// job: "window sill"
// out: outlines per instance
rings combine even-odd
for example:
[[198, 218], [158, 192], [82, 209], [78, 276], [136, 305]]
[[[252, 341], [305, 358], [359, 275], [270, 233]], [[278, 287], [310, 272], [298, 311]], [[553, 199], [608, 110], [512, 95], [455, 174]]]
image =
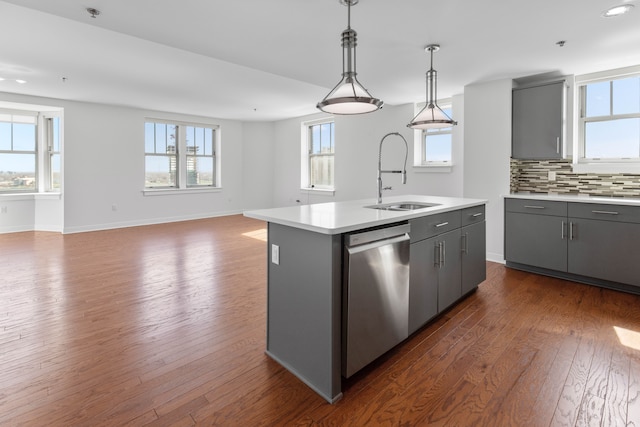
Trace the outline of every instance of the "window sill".
[[335, 194], [335, 189], [329, 189], [307, 188], [301, 188], [300, 191], [304, 194], [311, 194], [323, 196], [334, 196]]
[[222, 187], [204, 187], [202, 188], [187, 188], [183, 189], [175, 188], [170, 188], [148, 189], [143, 190], [143, 196], [153, 196], [174, 195], [181, 194], [179, 195], [190, 194], [213, 193], [222, 192]]
[[35, 200], [60, 200], [62, 196], [62, 193], [56, 192], [30, 193], [1, 193], [0, 196], [1, 199], [7, 201]]
[[576, 163], [572, 164], [572, 171], [575, 173], [600, 173], [604, 174], [611, 173], [625, 173], [640, 174], [640, 163], [632, 162], [628, 163]]
[[453, 164], [436, 164], [432, 165], [414, 165], [413, 167], [415, 172], [420, 173], [451, 173], [453, 168]]

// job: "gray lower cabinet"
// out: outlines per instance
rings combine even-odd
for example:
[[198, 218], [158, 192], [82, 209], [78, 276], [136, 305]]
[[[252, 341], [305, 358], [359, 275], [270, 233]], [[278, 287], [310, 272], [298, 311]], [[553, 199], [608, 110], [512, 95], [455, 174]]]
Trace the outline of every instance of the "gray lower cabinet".
[[431, 319], [477, 287], [486, 277], [486, 237], [484, 213], [484, 205], [471, 208], [411, 220], [410, 278], [409, 299], [409, 333], [413, 333]]
[[477, 287], [479, 283], [483, 282], [486, 278], [486, 230], [485, 221], [466, 226], [461, 229], [461, 258], [462, 274], [461, 278], [462, 284], [462, 295], [465, 295]]
[[567, 242], [563, 234], [563, 224], [567, 217], [550, 216], [548, 215], [513, 212], [507, 212], [505, 219], [505, 257], [507, 261], [560, 271], [567, 271]]
[[438, 268], [436, 262], [436, 254], [437, 250], [435, 237], [411, 244], [410, 251], [410, 267], [409, 308], [409, 333], [414, 332], [432, 318], [438, 314]]
[[410, 253], [411, 263], [410, 273], [409, 312], [409, 333], [414, 332], [437, 314], [456, 302], [462, 295], [461, 278], [460, 229], [452, 231], [412, 244]]
[[[640, 207], [607, 204], [554, 202], [520, 199], [505, 199], [505, 257], [508, 266], [525, 267], [535, 267], [537, 272], [560, 276], [583, 282], [637, 292], [630, 288], [616, 286], [616, 284], [640, 286], [640, 265], [637, 261], [637, 247], [640, 240]], [[528, 209], [536, 212], [523, 213]]]
[[440, 312], [452, 305], [462, 296], [462, 284], [461, 233], [459, 229], [441, 235], [436, 238], [436, 245], [440, 250], [435, 260], [439, 263], [438, 270], [438, 311]]

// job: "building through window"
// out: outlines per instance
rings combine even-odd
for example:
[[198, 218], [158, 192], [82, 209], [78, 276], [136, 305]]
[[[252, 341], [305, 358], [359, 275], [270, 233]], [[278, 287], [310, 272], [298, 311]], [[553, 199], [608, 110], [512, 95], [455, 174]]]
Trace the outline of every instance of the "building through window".
[[35, 111], [0, 110], [0, 193], [31, 193], [36, 192], [59, 191], [61, 186], [61, 132], [60, 117]]
[[217, 127], [199, 126], [189, 124], [148, 121], [145, 124], [145, 188], [178, 188], [211, 187], [219, 186], [216, 179], [217, 167], [216, 149], [217, 141]]

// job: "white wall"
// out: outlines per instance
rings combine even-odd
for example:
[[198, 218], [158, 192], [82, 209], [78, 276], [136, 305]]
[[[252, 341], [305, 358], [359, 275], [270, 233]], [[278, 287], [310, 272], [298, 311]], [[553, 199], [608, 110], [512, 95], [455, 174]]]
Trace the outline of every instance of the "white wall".
[[[64, 177], [65, 212], [64, 217], [64, 232], [70, 232], [165, 222], [241, 212], [243, 204], [242, 184], [243, 180], [242, 124], [238, 122], [132, 109], [120, 107], [73, 102], [65, 104]], [[156, 119], [177, 120], [216, 125], [221, 125], [222, 191], [214, 193], [188, 194], [183, 193], [148, 196], [144, 196], [144, 121], [147, 117]]]
[[243, 127], [243, 194], [245, 202], [243, 208], [248, 209], [267, 208], [272, 206], [274, 170], [273, 166], [275, 154], [274, 146], [275, 124], [271, 122], [244, 122]]
[[[140, 225], [239, 213], [247, 206], [264, 208], [271, 206], [269, 152], [272, 146], [272, 124], [257, 124], [247, 125], [241, 122], [142, 110], [124, 107], [49, 99], [0, 93], [0, 101], [60, 107], [64, 109], [63, 172], [62, 200], [43, 196], [30, 197], [0, 196], [0, 206], [7, 206], [7, 214], [0, 214], [0, 232], [20, 231], [37, 229], [72, 232]], [[165, 119], [219, 125], [221, 130], [222, 190], [218, 192], [145, 196], [143, 192], [144, 182], [144, 118]], [[257, 166], [260, 160], [244, 154], [244, 127], [248, 129], [250, 149], [267, 156], [267, 162]], [[252, 188], [257, 185], [261, 186], [255, 191], [245, 191], [246, 185]], [[258, 141], [257, 136], [264, 132], [267, 137]], [[251, 168], [251, 172], [245, 174], [245, 168]]]
[[504, 216], [502, 196], [509, 193], [509, 161], [511, 150], [511, 96], [512, 82], [511, 79], [466, 86], [464, 94], [465, 117], [464, 136], [464, 197], [488, 199], [486, 214], [487, 222], [487, 259], [497, 262], [504, 262], [503, 231]]
[[[408, 104], [400, 106], [386, 106], [378, 112], [355, 116], [335, 116], [335, 196], [329, 196], [316, 192], [300, 191], [301, 122], [325, 117], [319, 114], [281, 121], [275, 123], [275, 147], [273, 192], [273, 206], [295, 205], [298, 199], [302, 204], [359, 199], [370, 199], [374, 202], [377, 194], [377, 172], [379, 145], [381, 140], [388, 132], [399, 132], [407, 140], [409, 147], [407, 166], [407, 185], [402, 185], [400, 175], [384, 174], [383, 179], [384, 186], [392, 186], [393, 190], [383, 192], [383, 198], [391, 195], [414, 194], [462, 196], [462, 169], [463, 155], [462, 131], [456, 128], [453, 145], [453, 152], [455, 165], [450, 173], [428, 173], [413, 167], [413, 153], [414, 131], [405, 126], [414, 115], [413, 106]], [[404, 144], [401, 138], [390, 135], [383, 144], [383, 169], [401, 169], [404, 162]], [[462, 111], [463, 97], [454, 97], [454, 117], [462, 124]]]
[[33, 197], [29, 196], [16, 195], [8, 197], [0, 197], [0, 233], [5, 232], [15, 232], [30, 231], [34, 229], [35, 215], [35, 201]]

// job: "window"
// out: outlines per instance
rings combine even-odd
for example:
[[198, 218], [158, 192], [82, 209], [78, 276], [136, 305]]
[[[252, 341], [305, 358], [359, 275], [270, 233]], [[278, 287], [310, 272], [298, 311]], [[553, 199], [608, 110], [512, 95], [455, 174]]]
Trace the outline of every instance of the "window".
[[38, 176], [37, 171], [37, 115], [17, 114], [12, 114], [0, 112], [0, 192], [32, 192], [37, 191]]
[[579, 86], [580, 113], [579, 120], [579, 143], [580, 151], [579, 156], [582, 161], [589, 162], [605, 161], [610, 162], [640, 161], [640, 74], [626, 76], [588, 82]]
[[322, 190], [334, 190], [334, 184], [335, 129], [333, 119], [303, 123], [302, 178], [301, 176], [302, 188], [310, 188]]
[[215, 131], [210, 128], [187, 126], [186, 131], [187, 163], [187, 187], [203, 185], [208, 186], [213, 186], [215, 182], [214, 177], [214, 168], [215, 164], [214, 149], [214, 137]]
[[[435, 129], [424, 129], [421, 133], [421, 153], [419, 166], [450, 166], [452, 162], [452, 135], [453, 127]], [[451, 106], [441, 106], [442, 110], [450, 117], [452, 117]]]
[[145, 187], [149, 188], [162, 187], [176, 187], [177, 183], [177, 141], [176, 137], [177, 125], [173, 124], [159, 123], [151, 123], [147, 122], [145, 125]]
[[145, 125], [145, 188], [149, 189], [160, 188], [183, 188], [214, 187], [218, 186], [216, 149], [217, 145], [217, 127], [197, 125], [185, 123], [170, 123], [147, 121]]
[[46, 148], [46, 155], [47, 157], [45, 163], [46, 168], [45, 181], [44, 183], [47, 189], [52, 190], [60, 190], [61, 186], [61, 163], [60, 142], [61, 138], [60, 131], [60, 117], [44, 117], [44, 128], [45, 126], [44, 140]]

